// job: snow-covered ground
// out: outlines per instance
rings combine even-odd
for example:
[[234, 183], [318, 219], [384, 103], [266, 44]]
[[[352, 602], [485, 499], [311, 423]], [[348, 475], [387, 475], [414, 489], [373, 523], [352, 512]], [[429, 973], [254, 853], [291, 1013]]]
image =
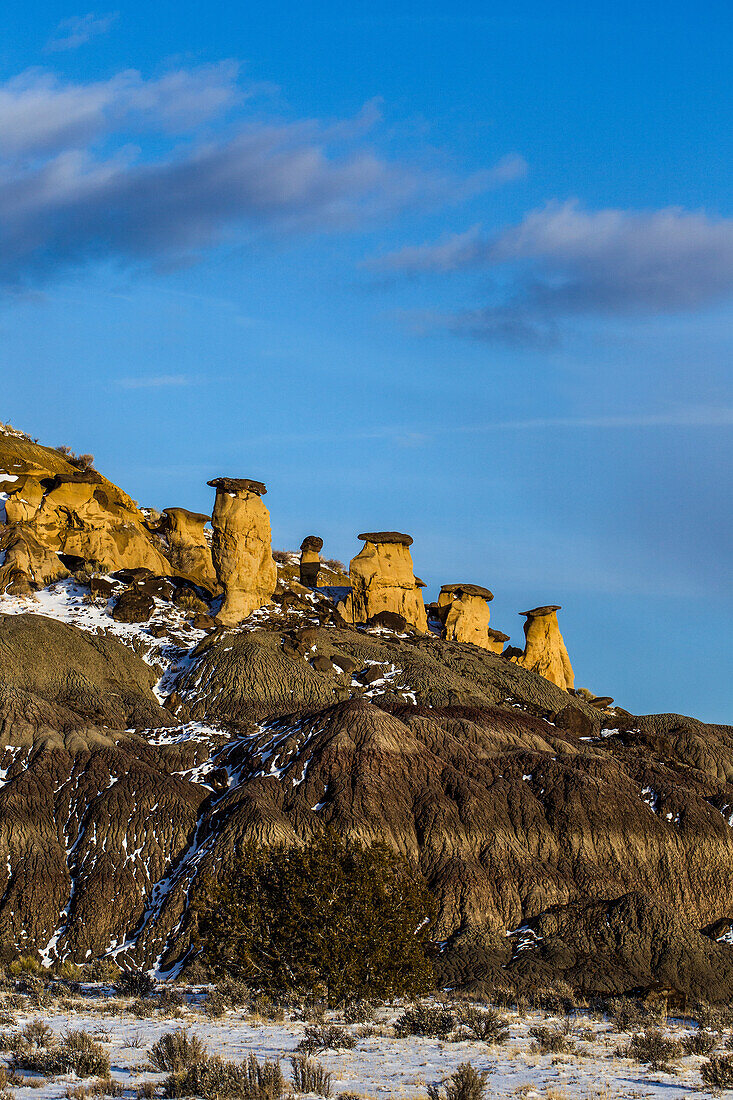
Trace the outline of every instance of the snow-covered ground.
[[[488, 1097], [516, 1097], [522, 1100], [610, 1100], [614, 1098], [669, 1100], [685, 1100], [694, 1094], [700, 1100], [712, 1100], [713, 1094], [702, 1085], [699, 1069], [703, 1056], [685, 1056], [672, 1072], [655, 1071], [616, 1052], [629, 1039], [605, 1020], [580, 1014], [573, 1019], [575, 1053], [542, 1055], [534, 1051], [530, 1028], [539, 1024], [559, 1025], [561, 1020], [541, 1012], [522, 1016], [506, 1011], [511, 1037], [501, 1046], [478, 1041], [451, 1042], [425, 1038], [394, 1038], [392, 1024], [402, 1008], [380, 1009], [371, 1030], [377, 1033], [359, 1039], [354, 1050], [324, 1052], [315, 1056], [333, 1075], [333, 1096], [346, 1092], [367, 1098], [381, 1096], [425, 1099], [428, 1084], [437, 1083], [462, 1063], [469, 1062], [478, 1070], [487, 1072]], [[281, 1023], [268, 1023], [241, 1010], [232, 1010], [217, 1020], [206, 1017], [200, 1004], [191, 1003], [179, 1011], [179, 1018], [138, 1019], [116, 1001], [109, 1003], [109, 1014], [103, 1014], [104, 998], [78, 999], [79, 1009], [62, 1014], [52, 1011], [15, 1014], [19, 1028], [32, 1019], [45, 1019], [58, 1035], [68, 1028], [88, 1030], [111, 1056], [113, 1078], [132, 1094], [145, 1080], [161, 1084], [165, 1074], [155, 1072], [146, 1064], [149, 1049], [163, 1034], [183, 1026], [207, 1043], [208, 1053], [241, 1063], [252, 1051], [260, 1059], [280, 1059], [286, 1079], [290, 1074], [289, 1060], [305, 1033], [305, 1023], [293, 1017]], [[37, 1088], [15, 1087], [17, 1100], [55, 1100], [64, 1096], [77, 1079], [61, 1076]], [[684, 1038], [696, 1026], [672, 1020], [663, 1028], [673, 1038]], [[361, 1025], [350, 1025], [349, 1030], [358, 1035]]]

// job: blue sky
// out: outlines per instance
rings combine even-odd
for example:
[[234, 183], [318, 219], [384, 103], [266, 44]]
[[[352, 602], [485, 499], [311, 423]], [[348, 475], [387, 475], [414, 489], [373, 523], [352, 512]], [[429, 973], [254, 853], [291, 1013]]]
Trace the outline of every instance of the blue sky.
[[358, 550], [357, 531], [382, 528], [410, 531], [416, 570], [431, 586], [466, 579], [493, 589], [492, 624], [521, 641], [519, 610], [556, 602], [579, 683], [637, 712], [672, 711], [731, 721], [731, 329], [733, 290], [731, 15], [729, 4], [406, 4], [121, 3], [95, 9], [7, 0], [0, 15], [0, 416], [45, 441], [95, 453], [97, 465], [146, 505], [209, 508], [212, 475], [250, 476], [266, 481], [276, 547], [296, 546], [307, 532], [324, 535], [327, 553], [347, 560]]

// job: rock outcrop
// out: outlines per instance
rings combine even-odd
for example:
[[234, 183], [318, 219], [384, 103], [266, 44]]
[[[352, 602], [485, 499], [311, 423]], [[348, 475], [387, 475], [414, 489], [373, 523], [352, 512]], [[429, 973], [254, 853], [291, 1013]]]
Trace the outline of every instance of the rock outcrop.
[[513, 658], [518, 664], [539, 674], [565, 690], [574, 688], [574, 675], [565, 644], [559, 629], [556, 612], [562, 608], [555, 605], [535, 608], [521, 614], [526, 617], [524, 628], [525, 638], [525, 648], [521, 657]]
[[206, 589], [212, 594], [218, 591], [218, 584], [214, 568], [211, 549], [204, 530], [211, 520], [208, 515], [193, 512], [183, 508], [165, 508], [159, 529], [167, 544], [167, 557], [175, 574], [188, 578]]
[[320, 552], [323, 547], [323, 539], [314, 535], [309, 535], [302, 542], [300, 548], [300, 580], [303, 585], [314, 588], [318, 586], [318, 580], [321, 567]]
[[489, 648], [488, 626], [490, 615], [488, 604], [493, 598], [493, 594], [486, 588], [471, 584], [452, 584], [442, 586], [438, 600], [438, 606], [445, 625], [445, 636], [447, 640], [470, 643], [485, 649]]
[[509, 635], [489, 627], [487, 633], [488, 638], [487, 649], [492, 652], [500, 654], [502, 653], [506, 642], [509, 641]]
[[251, 480], [222, 477], [207, 482], [216, 489], [216, 498], [211, 520], [213, 529], [212, 556], [218, 582], [224, 591], [224, 599], [216, 620], [223, 625], [235, 625], [270, 601], [277, 585], [277, 570], [272, 554], [270, 517], [262, 498], [267, 490], [263, 483]]
[[381, 612], [388, 611], [402, 616], [411, 628], [422, 633], [427, 632], [427, 618], [420, 586], [416, 581], [409, 548], [413, 541], [409, 535], [396, 532], [372, 532], [357, 535], [365, 544], [361, 552], [350, 561], [349, 572], [351, 591], [337, 609], [347, 623], [365, 623]]

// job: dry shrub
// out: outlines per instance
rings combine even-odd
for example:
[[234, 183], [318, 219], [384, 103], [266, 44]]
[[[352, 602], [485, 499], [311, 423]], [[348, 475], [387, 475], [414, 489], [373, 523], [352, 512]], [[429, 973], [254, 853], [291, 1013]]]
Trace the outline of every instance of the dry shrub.
[[325, 1097], [330, 1097], [332, 1092], [332, 1075], [322, 1064], [302, 1055], [291, 1057], [291, 1079], [293, 1087], [297, 1093], [313, 1093]]
[[285, 1084], [279, 1063], [268, 1060], [261, 1064], [252, 1052], [244, 1064], [225, 1061], [216, 1056], [191, 1065], [184, 1073], [173, 1074], [166, 1079], [163, 1085], [165, 1097], [181, 1097], [196, 1096], [206, 1100], [226, 1100], [230, 1098], [241, 1098], [245, 1100], [279, 1100], [284, 1090]]
[[152, 1067], [157, 1070], [172, 1073], [179, 1073], [195, 1063], [206, 1060], [207, 1054], [207, 1048], [205, 1043], [195, 1035], [190, 1035], [184, 1028], [179, 1030], [166, 1033], [154, 1044], [150, 1051], [149, 1058]]
[[627, 1032], [643, 1024], [645, 1015], [639, 1003], [629, 999], [614, 999], [608, 1003], [607, 1013], [616, 1030], [620, 1032]]
[[573, 1044], [569, 1041], [569, 1034], [567, 1028], [541, 1025], [530, 1028], [530, 1033], [535, 1041], [535, 1049], [542, 1054], [573, 1053]]
[[708, 1055], [713, 1051], [720, 1041], [721, 1037], [719, 1032], [715, 1032], [704, 1029], [700, 1029], [685, 1037], [682, 1041], [682, 1047], [685, 1055]]
[[458, 1009], [458, 1025], [461, 1037], [467, 1036], [470, 1038], [491, 1043], [502, 1044], [508, 1039], [510, 1033], [507, 1024], [506, 1018], [493, 1008], [481, 1009], [474, 1005], [464, 1005]]
[[326, 1050], [353, 1049], [356, 1044], [356, 1040], [352, 1034], [342, 1027], [334, 1024], [328, 1025], [314, 1025], [306, 1027], [306, 1035], [298, 1044], [296, 1049], [307, 1054], [319, 1053]]
[[153, 1100], [154, 1097], [159, 1086], [157, 1082], [153, 1081], [143, 1081], [138, 1087], [136, 1091], [137, 1100]]
[[452, 1075], [446, 1078], [438, 1085], [428, 1085], [427, 1089], [429, 1100], [483, 1100], [487, 1088], [486, 1073], [477, 1071], [470, 1063], [461, 1063]]
[[671, 1063], [678, 1060], [682, 1055], [682, 1044], [678, 1041], [666, 1036], [658, 1028], [647, 1028], [644, 1032], [633, 1035], [630, 1040], [625, 1052], [630, 1057], [641, 1063], [650, 1065], [654, 1070], [668, 1070]]
[[719, 1090], [726, 1090], [733, 1089], [733, 1057], [729, 1056], [712, 1057], [701, 1065], [700, 1071], [703, 1082], [710, 1087]]
[[354, 1000], [346, 1003], [343, 1010], [343, 1018], [347, 1024], [363, 1024], [372, 1022], [375, 1018], [376, 1011], [373, 1003], [368, 1000]]
[[46, 1049], [28, 1047], [14, 1051], [11, 1063], [13, 1069], [22, 1069], [50, 1075], [74, 1073], [79, 1077], [98, 1076], [106, 1079], [110, 1073], [110, 1058], [97, 1042], [85, 1031], [68, 1030], [57, 1044]]
[[407, 1008], [401, 1017], [397, 1019], [394, 1025], [396, 1036], [402, 1038], [415, 1035], [443, 1039], [447, 1039], [456, 1026], [456, 1017], [454, 1013], [444, 1007], [438, 1006], [417, 1004]]
[[20, 1033], [20, 1037], [30, 1046], [34, 1047], [43, 1048], [53, 1045], [57, 1041], [52, 1029], [44, 1019], [35, 1019], [26, 1024]]
[[116, 988], [118, 993], [124, 996], [130, 996], [138, 998], [143, 998], [148, 996], [156, 987], [155, 981], [151, 978], [147, 972], [140, 970], [131, 970], [121, 974], [116, 981]]
[[124, 1093], [124, 1089], [122, 1085], [110, 1078], [101, 1078], [86, 1085], [81, 1085], [68, 1088], [65, 1095], [68, 1100], [87, 1100], [91, 1097], [121, 1097]]

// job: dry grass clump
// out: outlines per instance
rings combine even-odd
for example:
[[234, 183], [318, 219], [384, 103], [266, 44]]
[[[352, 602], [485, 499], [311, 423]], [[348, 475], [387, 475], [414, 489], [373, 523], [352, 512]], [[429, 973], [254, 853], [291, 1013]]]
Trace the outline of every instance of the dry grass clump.
[[486, 1075], [485, 1071], [478, 1072], [470, 1063], [461, 1063], [452, 1075], [446, 1078], [438, 1085], [432, 1084], [427, 1087], [428, 1096], [429, 1100], [483, 1100], [487, 1088]]
[[569, 1038], [569, 1031], [567, 1027], [541, 1025], [530, 1028], [530, 1033], [535, 1041], [535, 1050], [541, 1054], [574, 1053], [574, 1047]]
[[330, 1097], [332, 1093], [332, 1074], [326, 1070], [322, 1064], [302, 1055], [291, 1058], [291, 1079], [294, 1090], [298, 1093], [313, 1093], [325, 1097]]
[[124, 1089], [122, 1085], [110, 1078], [101, 1078], [86, 1085], [81, 1085], [68, 1088], [65, 1094], [67, 1100], [87, 1100], [91, 1097], [121, 1097], [124, 1093]]
[[353, 1049], [357, 1043], [354, 1036], [344, 1028], [334, 1024], [324, 1025], [318, 1024], [307, 1026], [305, 1036], [298, 1044], [296, 1049], [307, 1054], [319, 1053], [326, 1050]]
[[190, 1035], [184, 1028], [179, 1030], [166, 1033], [152, 1046], [149, 1056], [150, 1064], [154, 1069], [171, 1073], [179, 1073], [195, 1063], [205, 1060], [208, 1052], [206, 1044], [195, 1035]]
[[456, 1025], [456, 1016], [452, 1011], [440, 1006], [416, 1004], [407, 1008], [401, 1017], [396, 1020], [394, 1026], [396, 1036], [402, 1038], [415, 1035], [443, 1039], [447, 1039], [454, 1030]]
[[110, 1077], [110, 1058], [99, 1044], [84, 1030], [69, 1030], [62, 1035], [61, 1040], [48, 1047], [34, 1047], [21, 1040], [14, 1050], [10, 1065], [15, 1070], [21, 1069], [53, 1076], [68, 1073], [74, 1073], [79, 1077], [97, 1076], [103, 1078]]
[[252, 1052], [245, 1063], [239, 1064], [216, 1057], [206, 1059], [189, 1066], [184, 1072], [173, 1074], [167, 1078], [163, 1084], [164, 1096], [169, 1097], [199, 1096], [204, 1100], [226, 1100], [233, 1097], [242, 1100], [279, 1100], [285, 1090], [285, 1083], [279, 1063], [268, 1060], [261, 1064]]
[[728, 1090], [733, 1089], [733, 1056], [718, 1056], [711, 1059], [701, 1065], [700, 1071], [703, 1082], [711, 1088], [719, 1090]]
[[635, 1034], [631, 1038], [627, 1047], [621, 1052], [641, 1063], [650, 1065], [652, 1069], [666, 1071], [670, 1069], [672, 1063], [679, 1060], [683, 1052], [682, 1043], [665, 1035], [657, 1028], [647, 1028], [644, 1032]]
[[510, 1033], [506, 1018], [493, 1008], [482, 1009], [474, 1005], [467, 1004], [460, 1007], [457, 1014], [458, 1029], [461, 1038], [465, 1037], [494, 1044], [503, 1044], [509, 1037]]

